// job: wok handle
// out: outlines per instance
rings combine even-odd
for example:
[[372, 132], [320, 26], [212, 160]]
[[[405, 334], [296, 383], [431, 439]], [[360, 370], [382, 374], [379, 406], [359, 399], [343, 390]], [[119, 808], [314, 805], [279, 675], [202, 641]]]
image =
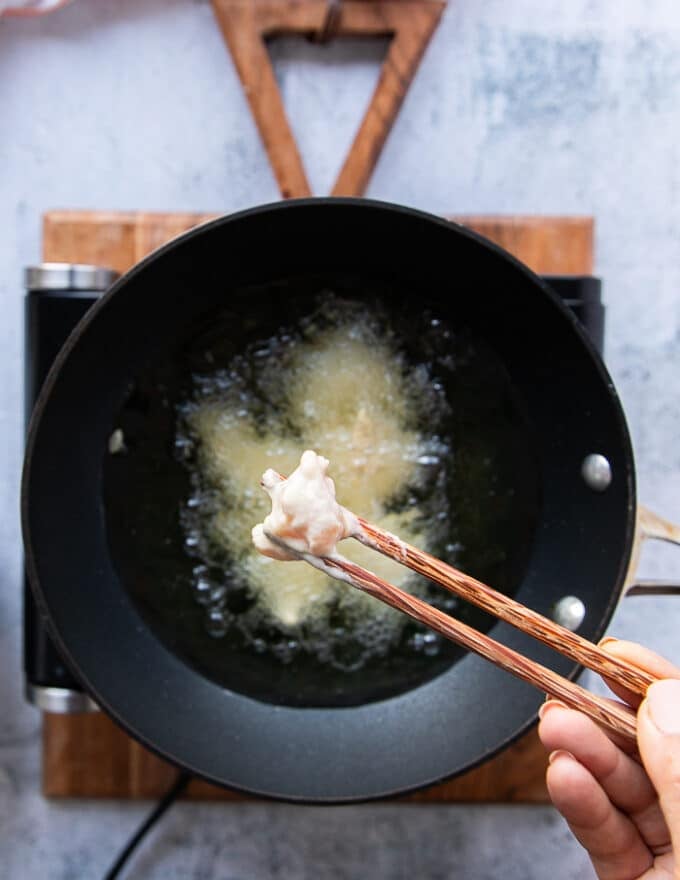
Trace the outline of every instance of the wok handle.
[[625, 597], [647, 595], [647, 596], [656, 595], [680, 595], [680, 582], [669, 582], [661, 580], [640, 580], [630, 585], [625, 592]]
[[655, 513], [644, 506], [640, 505], [638, 511], [638, 526], [642, 533], [642, 538], [661, 540], [680, 545], [680, 526], [670, 522]]
[[[636, 544], [635, 556], [638, 556], [642, 541], [649, 539], [660, 540], [675, 544], [680, 545], [680, 527], [643, 506], [639, 506], [638, 510]], [[624, 596], [657, 595], [673, 595], [680, 594], [680, 582], [674, 582], [659, 580], [640, 580], [629, 582], [624, 588]]]

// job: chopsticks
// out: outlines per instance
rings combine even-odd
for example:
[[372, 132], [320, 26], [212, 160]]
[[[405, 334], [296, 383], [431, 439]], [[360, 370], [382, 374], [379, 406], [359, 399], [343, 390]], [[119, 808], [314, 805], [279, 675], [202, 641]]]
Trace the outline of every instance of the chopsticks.
[[[636, 740], [636, 715], [630, 707], [595, 695], [551, 670], [438, 610], [422, 600], [383, 580], [371, 572], [342, 557], [316, 557], [309, 554], [298, 554], [300, 558], [334, 578], [348, 582], [366, 593], [417, 620], [449, 639], [481, 655], [499, 667], [517, 676], [571, 707], [585, 713], [607, 730], [634, 744]], [[279, 543], [274, 537], [269, 539]]]
[[423, 551], [399, 539], [375, 525], [357, 517], [361, 531], [352, 536], [362, 543], [406, 566], [488, 612], [543, 642], [558, 652], [643, 697], [655, 678], [648, 673], [604, 652], [593, 643], [505, 595]]
[[[320, 557], [298, 552], [298, 557], [333, 577], [347, 582], [452, 640], [479, 654], [501, 668], [521, 678], [571, 707], [582, 711], [607, 730], [635, 744], [636, 734], [635, 712], [625, 704], [599, 697], [533, 660], [483, 634], [339, 555]], [[648, 673], [620, 659], [606, 653], [589, 641], [488, 586], [373, 524], [352, 514], [359, 527], [352, 535], [355, 539], [467, 600], [543, 642], [560, 653], [641, 696], [656, 679]], [[274, 536], [266, 536], [292, 553], [290, 547]]]

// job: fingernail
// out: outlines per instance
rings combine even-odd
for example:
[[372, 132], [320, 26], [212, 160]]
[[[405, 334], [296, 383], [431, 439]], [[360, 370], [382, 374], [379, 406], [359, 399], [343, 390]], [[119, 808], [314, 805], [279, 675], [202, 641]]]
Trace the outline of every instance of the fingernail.
[[600, 640], [598, 644], [599, 647], [603, 647], [608, 644], [615, 642], [619, 641], [618, 640], [617, 638], [611, 636], [607, 636]]
[[562, 749], [558, 749], [550, 753], [548, 757], [548, 763], [551, 764], [559, 757], [566, 757], [574, 759], [573, 754], [566, 750]]
[[660, 732], [666, 735], [675, 735], [680, 734], [680, 680], [666, 679], [654, 683], [648, 688], [645, 704], [650, 718]]
[[548, 696], [545, 701], [540, 707], [538, 711], [538, 717], [542, 720], [546, 713], [551, 709], [555, 707], [560, 707], [565, 708], [564, 704], [559, 701], [552, 698]]

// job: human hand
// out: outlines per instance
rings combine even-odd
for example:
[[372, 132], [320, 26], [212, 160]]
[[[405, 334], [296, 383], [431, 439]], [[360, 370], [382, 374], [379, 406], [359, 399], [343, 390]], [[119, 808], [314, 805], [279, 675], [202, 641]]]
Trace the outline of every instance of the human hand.
[[547, 777], [548, 790], [554, 805], [563, 815], [575, 836], [588, 852], [599, 880], [680, 880], [680, 669], [645, 648], [630, 642], [607, 639], [600, 646], [607, 652], [646, 670], [661, 679], [650, 687], [644, 700], [614, 683], [608, 683], [615, 693], [638, 711], [638, 748], [642, 766], [623, 741], [614, 741], [588, 717], [554, 700], [546, 701], [540, 712], [539, 737], [551, 754]]

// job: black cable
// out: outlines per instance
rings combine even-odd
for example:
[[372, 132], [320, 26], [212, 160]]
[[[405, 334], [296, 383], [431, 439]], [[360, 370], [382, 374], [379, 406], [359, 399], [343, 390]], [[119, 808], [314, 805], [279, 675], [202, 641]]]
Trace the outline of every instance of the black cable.
[[192, 778], [189, 773], [181, 772], [172, 786], [161, 799], [153, 810], [130, 839], [112, 866], [106, 874], [103, 880], [115, 880], [138, 845], [150, 829], [162, 816], [187, 787]]

